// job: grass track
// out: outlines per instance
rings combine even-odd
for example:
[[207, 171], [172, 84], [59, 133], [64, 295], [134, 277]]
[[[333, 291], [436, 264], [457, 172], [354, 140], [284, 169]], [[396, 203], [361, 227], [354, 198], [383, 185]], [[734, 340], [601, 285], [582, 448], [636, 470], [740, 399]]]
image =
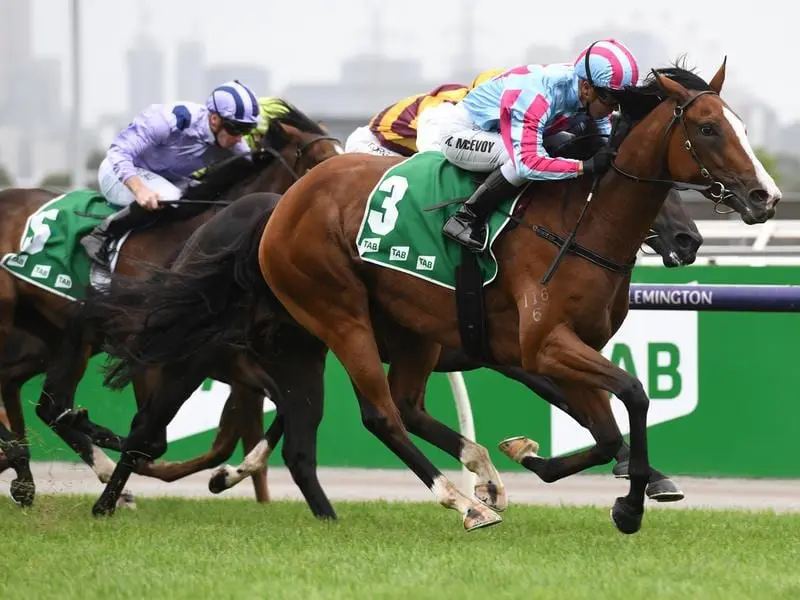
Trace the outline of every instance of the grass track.
[[338, 523], [315, 522], [304, 503], [278, 502], [263, 507], [243, 500], [138, 499], [139, 511], [118, 513], [112, 519], [94, 519], [89, 514], [94, 497], [39, 495], [33, 509], [24, 512], [0, 498], [0, 514], [5, 548], [0, 575], [0, 598], [63, 599], [270, 599], [365, 599], [400, 598], [404, 600], [465, 598], [584, 599], [677, 599], [800, 598], [800, 514], [751, 513], [728, 511], [648, 511], [641, 533], [629, 537], [615, 532], [606, 509], [512, 506], [500, 526], [465, 534], [458, 515], [433, 503], [337, 502]]

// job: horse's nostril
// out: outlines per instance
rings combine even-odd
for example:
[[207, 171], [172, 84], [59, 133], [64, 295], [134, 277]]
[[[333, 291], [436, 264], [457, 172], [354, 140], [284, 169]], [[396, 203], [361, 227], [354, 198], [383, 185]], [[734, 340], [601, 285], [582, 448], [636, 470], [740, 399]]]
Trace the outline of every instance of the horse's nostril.
[[751, 200], [756, 203], [766, 203], [770, 198], [770, 194], [765, 190], [760, 188], [753, 190], [748, 194]]
[[690, 235], [686, 233], [680, 233], [676, 235], [676, 242], [679, 248], [684, 249], [690, 249], [694, 248], [697, 244], [694, 238]]

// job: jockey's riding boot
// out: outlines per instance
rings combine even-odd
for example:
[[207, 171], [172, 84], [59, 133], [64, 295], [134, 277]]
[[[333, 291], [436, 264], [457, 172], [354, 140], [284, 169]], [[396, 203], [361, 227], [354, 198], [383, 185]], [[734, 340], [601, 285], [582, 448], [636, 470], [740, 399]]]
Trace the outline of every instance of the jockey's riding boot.
[[507, 180], [498, 168], [492, 172], [476, 190], [470, 198], [464, 202], [457, 212], [446, 221], [442, 231], [445, 236], [465, 246], [474, 252], [484, 251], [487, 241], [488, 228], [487, 224], [488, 218], [496, 206], [502, 201], [517, 193], [519, 188]]
[[154, 213], [143, 208], [138, 203], [134, 202], [128, 206], [109, 216], [89, 234], [83, 237], [81, 242], [91, 259], [104, 267], [109, 267], [109, 244], [115, 239], [119, 239], [125, 232], [149, 223], [154, 217]]

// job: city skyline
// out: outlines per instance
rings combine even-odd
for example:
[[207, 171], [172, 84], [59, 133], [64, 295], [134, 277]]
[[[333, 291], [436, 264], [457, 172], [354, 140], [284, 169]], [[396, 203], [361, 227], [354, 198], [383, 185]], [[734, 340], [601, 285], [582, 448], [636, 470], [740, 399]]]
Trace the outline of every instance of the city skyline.
[[[69, 132], [71, 80], [69, 0], [0, 0], [0, 104], [0, 164], [21, 181], [35, 181], [43, 174], [67, 170], [68, 156], [82, 156], [106, 148], [112, 136], [148, 104], [175, 101], [203, 102], [211, 88], [227, 79], [240, 78], [261, 95], [279, 95], [314, 117], [324, 119], [332, 133], [342, 139], [385, 106], [411, 94], [424, 92], [444, 82], [468, 82], [483, 69], [516, 66], [524, 63], [569, 61], [594, 39], [615, 35], [627, 43], [638, 57], [643, 71], [650, 65], [665, 66], [692, 45], [699, 51], [687, 53], [688, 63], [709, 79], [727, 53], [728, 73], [723, 95], [747, 122], [753, 144], [800, 157], [800, 107], [794, 107], [797, 117], [775, 107], [794, 98], [788, 93], [769, 95], [769, 102], [741, 83], [748, 60], [759, 62], [767, 48], [743, 51], [740, 40], [721, 51], [716, 38], [699, 36], [692, 19], [702, 18], [717, 1], [699, 2], [691, 20], [665, 12], [652, 2], [647, 11], [632, 8], [631, 0], [620, 0], [612, 16], [597, 17], [579, 10], [583, 1], [561, 28], [546, 26], [519, 36], [507, 35], [504, 28], [519, 31], [522, 18], [503, 22], [485, 18], [487, 7], [509, 7], [531, 16], [530, 5], [514, 0], [499, 5], [488, 0], [440, 0], [436, 3], [406, 0], [402, 11], [379, 0], [343, 0], [336, 15], [312, 10], [330, 7], [319, 0], [298, 0], [290, 7], [278, 2], [242, 0], [223, 11], [208, 0], [174, 0], [157, 4], [152, 0], [80, 0], [82, 65], [81, 141], [76, 151]], [[551, 7], [541, 7], [536, 18], [551, 18], [559, 13]], [[764, 60], [759, 81], [769, 81], [765, 74], [777, 64]], [[691, 45], [674, 36], [675, 27], [692, 37]], [[647, 26], [657, 21], [661, 28]]]
[[[124, 56], [136, 37], [145, 33], [163, 53], [167, 73], [172, 71], [179, 42], [200, 41], [204, 46], [209, 66], [249, 63], [268, 69], [273, 89], [263, 93], [279, 93], [288, 86], [299, 83], [335, 82], [346, 59], [365, 53], [378, 53], [394, 58], [420, 59], [426, 79], [445, 79], [454, 69], [453, 61], [461, 52], [464, 16], [471, 8], [473, 15], [473, 55], [478, 66], [519, 64], [525, 49], [534, 43], [566, 49], [571, 39], [585, 30], [639, 30], [661, 40], [667, 51], [664, 63], [683, 53], [708, 78], [728, 54], [728, 82], [775, 108], [783, 125], [800, 119], [800, 108], [792, 100], [791, 82], [785, 92], [771, 96], [773, 85], [760, 92], [757, 85], [778, 80], [793, 46], [800, 47], [787, 20], [778, 18], [777, 2], [766, 0], [731, 11], [729, 3], [716, 0], [693, 2], [692, 13], [680, 14], [670, 2], [650, 2], [646, 8], [632, 0], [616, 1], [614, 11], [598, 14], [596, 2], [571, 2], [568, 20], [560, 7], [509, 0], [501, 4], [488, 0], [407, 0], [400, 6], [374, 0], [343, 0], [334, 14], [324, 0], [298, 0], [290, 4], [268, 0], [242, 0], [226, 9], [210, 0], [174, 0], [158, 3], [151, 0], [81, 0], [82, 16], [84, 123], [91, 124], [93, 117], [125, 110]], [[29, 0], [32, 6], [33, 56], [60, 59], [64, 86], [62, 105], [69, 108], [69, 50], [68, 1]], [[519, 18], [501, 19], [493, 16], [498, 6]], [[175, 86], [171, 79], [164, 84], [167, 97], [174, 98]], [[718, 27], [707, 26], [716, 19]]]

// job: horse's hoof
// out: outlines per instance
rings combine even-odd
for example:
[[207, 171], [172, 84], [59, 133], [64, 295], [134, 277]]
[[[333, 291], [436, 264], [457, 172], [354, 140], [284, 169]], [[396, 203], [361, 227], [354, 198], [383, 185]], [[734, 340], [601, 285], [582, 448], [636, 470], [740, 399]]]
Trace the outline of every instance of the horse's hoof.
[[10, 495], [13, 501], [18, 505], [22, 507], [30, 507], [33, 503], [35, 495], [35, 485], [33, 480], [16, 478], [11, 482], [10, 489]]
[[532, 440], [523, 436], [515, 436], [517, 437], [508, 438], [500, 442], [498, 445], [499, 450], [505, 454], [514, 461], [519, 463], [525, 456], [536, 456], [539, 448], [539, 444]]
[[626, 459], [625, 461], [621, 461], [615, 464], [612, 470], [613, 475], [617, 478], [622, 479], [629, 479], [629, 463]]
[[228, 489], [227, 480], [227, 471], [223, 468], [219, 468], [211, 477], [208, 483], [209, 491], [214, 494], [218, 494]]
[[136, 502], [134, 494], [130, 491], [126, 489], [121, 494], [116, 504], [117, 508], [121, 508], [131, 510], [136, 510], [137, 508]]
[[673, 481], [668, 478], [664, 478], [656, 481], [649, 482], [646, 488], [646, 495], [652, 500], [659, 502], [675, 502], [683, 500], [685, 496], [684, 494]]
[[111, 516], [114, 514], [116, 506], [116, 502], [110, 502], [102, 496], [93, 506], [92, 511], [93, 516], [97, 517], [100, 516]]
[[463, 523], [464, 527], [467, 532], [486, 527], [498, 524], [502, 522], [502, 517], [487, 507], [482, 506], [478, 508], [470, 508], [465, 515]]
[[615, 502], [611, 510], [611, 516], [612, 520], [619, 531], [626, 534], [633, 534], [640, 531], [643, 515], [643, 510], [639, 511], [633, 507], [629, 505], [624, 497], [618, 497]]
[[474, 492], [475, 497], [484, 505], [496, 511], [501, 512], [506, 511], [508, 504], [507, 496], [503, 485], [497, 485], [493, 483], [484, 483], [475, 485]]

